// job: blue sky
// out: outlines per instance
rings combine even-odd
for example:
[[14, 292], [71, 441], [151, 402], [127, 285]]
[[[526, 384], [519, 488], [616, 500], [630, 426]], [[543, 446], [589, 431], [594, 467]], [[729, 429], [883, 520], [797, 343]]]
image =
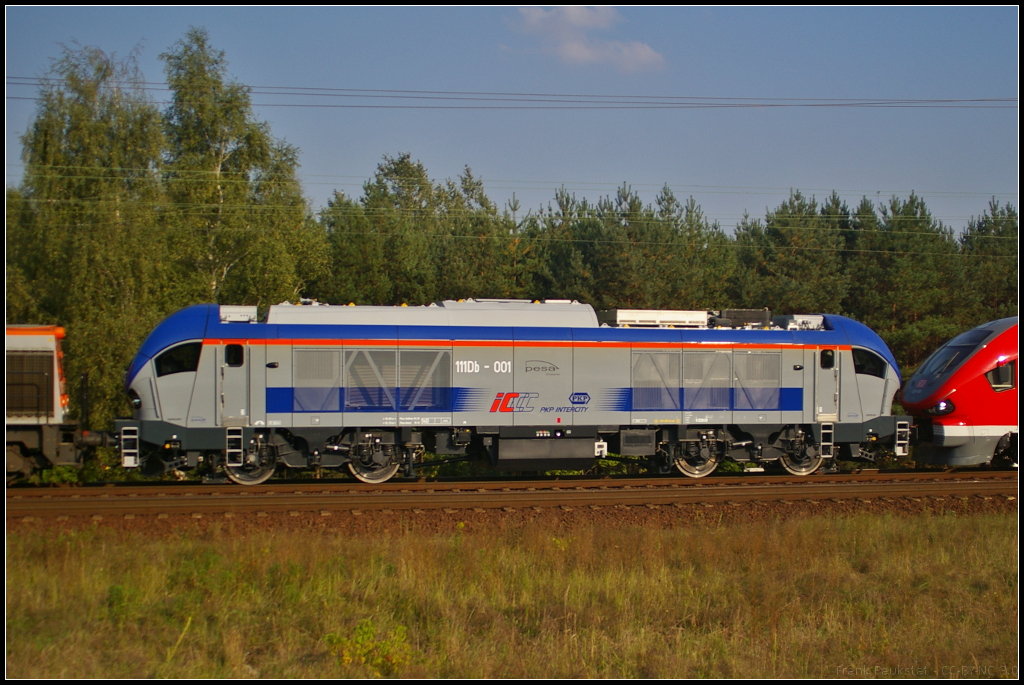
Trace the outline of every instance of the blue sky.
[[[141, 45], [140, 65], [148, 82], [165, 81], [160, 58], [192, 26], [207, 28], [213, 46], [226, 52], [231, 77], [250, 86], [617, 96], [739, 98], [763, 104], [826, 99], [957, 99], [1018, 97], [1018, 8], [394, 8], [122, 8], [8, 7], [6, 11], [6, 177], [9, 187], [21, 180], [20, 141], [34, 111], [33, 89], [12, 84], [11, 77], [43, 76], [63, 44], [91, 45], [122, 56]], [[357, 196], [384, 156], [409, 152], [437, 180], [456, 177], [468, 164], [500, 207], [515, 193], [524, 211], [548, 204], [558, 187], [595, 201], [627, 182], [649, 202], [666, 182], [681, 199], [692, 195], [711, 218], [730, 230], [746, 211], [758, 218], [785, 199], [791, 187], [822, 199], [834, 189], [853, 205], [864, 195], [879, 201], [917, 191], [940, 220], [957, 230], [985, 210], [991, 197], [1018, 206], [1018, 111], [1015, 99], [1005, 108], [798, 107], [575, 109], [440, 109], [268, 106], [274, 104], [434, 104], [438, 101], [253, 95], [256, 117], [269, 123], [274, 135], [299, 148], [303, 186], [314, 207], [322, 206], [335, 189]]]

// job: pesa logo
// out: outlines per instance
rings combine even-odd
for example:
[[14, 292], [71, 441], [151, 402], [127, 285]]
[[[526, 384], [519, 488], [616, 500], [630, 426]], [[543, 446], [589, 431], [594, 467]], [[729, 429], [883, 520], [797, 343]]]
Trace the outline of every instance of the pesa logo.
[[525, 373], [536, 372], [542, 372], [549, 373], [556, 372], [559, 370], [557, 366], [550, 362], [541, 360], [527, 360], [525, 366]]

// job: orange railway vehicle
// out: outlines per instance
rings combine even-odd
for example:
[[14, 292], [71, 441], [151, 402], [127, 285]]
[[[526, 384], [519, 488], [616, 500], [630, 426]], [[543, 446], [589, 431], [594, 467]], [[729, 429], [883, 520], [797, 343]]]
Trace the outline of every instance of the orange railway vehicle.
[[61, 340], [66, 336], [63, 327], [38, 325], [7, 325], [5, 338], [6, 356], [6, 402], [7, 478], [28, 477], [35, 471], [57, 465], [82, 467], [87, 447], [110, 444], [106, 433], [85, 430], [79, 423], [68, 418], [68, 397], [62, 362]]

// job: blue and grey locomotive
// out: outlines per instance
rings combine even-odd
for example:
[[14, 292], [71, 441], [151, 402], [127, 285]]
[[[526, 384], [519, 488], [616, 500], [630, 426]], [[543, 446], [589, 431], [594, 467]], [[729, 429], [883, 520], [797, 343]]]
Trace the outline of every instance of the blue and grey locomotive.
[[123, 466], [225, 472], [235, 483], [260, 484], [280, 465], [295, 468], [348, 468], [358, 480], [374, 484], [439, 460], [486, 458], [499, 469], [515, 471], [589, 467], [597, 457], [634, 460], [664, 473], [673, 467], [691, 478], [709, 475], [725, 457], [751, 465], [777, 460], [790, 474], [807, 475], [840, 459], [873, 459], [883, 448], [906, 454], [910, 423], [889, 410], [901, 381], [894, 357], [876, 333], [849, 318], [827, 315], [770, 317], [768, 310], [696, 311], [595, 310], [588, 305], [567, 301], [465, 300], [415, 307], [277, 305], [260, 321], [255, 307], [197, 305], [168, 316], [146, 339], [125, 376], [135, 417], [118, 422]]

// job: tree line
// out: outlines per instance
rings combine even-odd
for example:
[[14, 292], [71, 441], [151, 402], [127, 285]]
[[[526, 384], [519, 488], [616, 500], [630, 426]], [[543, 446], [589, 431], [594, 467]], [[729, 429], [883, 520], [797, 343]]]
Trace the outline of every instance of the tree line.
[[168, 313], [198, 302], [267, 306], [306, 297], [337, 304], [415, 305], [455, 298], [572, 298], [600, 308], [709, 309], [769, 307], [774, 313], [842, 313], [864, 322], [884, 337], [906, 373], [951, 336], [986, 321], [1017, 314], [1017, 210], [992, 201], [960, 236], [932, 216], [921, 198], [913, 194], [877, 205], [866, 198], [851, 208], [834, 193], [822, 201], [796, 191], [762, 218], [744, 217], [731, 235], [707, 217], [693, 198], [679, 200], [667, 186], [648, 205], [627, 185], [595, 202], [560, 189], [547, 206], [523, 212], [516, 200], [499, 209], [468, 166], [458, 178], [436, 183], [412, 155], [386, 156], [357, 198], [336, 190], [324, 209], [314, 211], [298, 179], [299, 152], [254, 117], [248, 89], [228, 77], [224, 53], [215, 49], [203, 29], [192, 29], [162, 57], [172, 98], [162, 112], [149, 98], [134, 55], [120, 61], [93, 47], [65, 49], [41, 89], [36, 116], [22, 139], [25, 173], [19, 186], [7, 188], [7, 322], [57, 323], [67, 327], [65, 366], [74, 398], [80, 373], [89, 372], [95, 428], [129, 411], [121, 386], [124, 370], [148, 332]]

